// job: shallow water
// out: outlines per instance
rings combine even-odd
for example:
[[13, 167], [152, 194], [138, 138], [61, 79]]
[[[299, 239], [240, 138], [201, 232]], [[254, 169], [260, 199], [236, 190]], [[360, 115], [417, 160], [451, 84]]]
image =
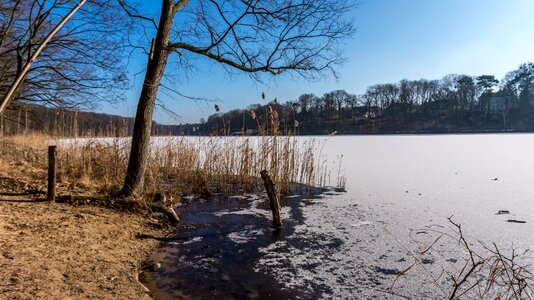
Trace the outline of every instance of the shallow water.
[[[462, 268], [466, 253], [453, 237], [443, 236], [429, 251], [423, 252], [443, 233], [454, 234], [448, 217], [461, 224], [463, 231], [475, 250], [485, 252], [477, 240], [490, 246], [493, 241], [506, 254], [513, 247], [518, 254], [534, 247], [534, 135], [528, 134], [481, 135], [353, 136], [315, 137], [325, 143], [321, 151], [327, 155], [331, 171], [336, 168], [337, 155], [343, 155], [342, 164], [346, 178], [346, 193], [323, 193], [322, 198], [305, 200], [286, 198], [283, 213], [285, 226], [277, 236], [270, 229], [270, 214], [266, 209], [265, 196], [194, 202], [178, 209], [183, 217], [183, 223], [176, 239], [152, 257], [153, 261], [162, 262], [163, 268], [156, 272], [146, 272], [145, 281], [160, 298], [245, 298], [282, 298], [286, 299], [331, 298], [447, 298], [452, 283], [449, 277]], [[520, 261], [526, 263], [534, 262], [532, 252], [525, 252]], [[397, 275], [412, 265], [412, 270], [396, 281]], [[509, 223], [509, 219], [522, 220], [525, 224]], [[511, 214], [495, 215], [499, 210], [508, 210]]]
[[[255, 271], [258, 261], [264, 257], [264, 249], [281, 241], [295, 247], [302, 247], [306, 239], [293, 239], [296, 225], [303, 224], [302, 207], [313, 204], [298, 197], [289, 197], [281, 199], [285, 218], [282, 230], [271, 230], [271, 214], [268, 210], [268, 204], [264, 199], [265, 195], [248, 194], [240, 197], [229, 197], [217, 195], [208, 200], [196, 199], [177, 207], [182, 218], [178, 234], [168, 242], [166, 247], [161, 248], [151, 256], [152, 263], [163, 262], [161, 270], [144, 272], [141, 277], [142, 281], [153, 291], [156, 298], [163, 299], [189, 298], [196, 299], [263, 299], [267, 298], [288, 299], [293, 298], [297, 295], [306, 299], [317, 298], [321, 296], [325, 287], [311, 281], [305, 290], [297, 286], [292, 287], [286, 286], [269, 274]], [[284, 257], [289, 263], [290, 257]]]

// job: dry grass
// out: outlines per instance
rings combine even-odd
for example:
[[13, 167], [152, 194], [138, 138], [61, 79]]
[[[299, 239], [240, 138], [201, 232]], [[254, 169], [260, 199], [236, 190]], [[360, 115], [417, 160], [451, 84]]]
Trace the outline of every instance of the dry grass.
[[59, 141], [58, 150], [58, 180], [63, 181], [71, 182], [83, 188], [89, 188], [100, 193], [112, 193], [119, 190], [126, 170], [129, 146], [119, 139], [107, 139], [103, 140], [93, 139], [72, 139], [74, 140]]
[[[267, 169], [282, 194], [286, 194], [295, 191], [297, 182], [303, 184], [310, 192], [312, 187], [319, 187], [327, 184], [326, 158], [319, 156], [321, 144], [312, 139], [300, 140], [296, 137], [286, 136], [262, 136], [260, 137], [209, 137], [195, 138], [189, 137], [153, 138], [150, 159], [146, 177], [145, 188], [148, 194], [162, 191], [177, 195], [192, 193], [205, 196], [216, 193], [232, 193], [249, 192], [261, 189], [262, 183], [259, 179], [260, 170]], [[44, 175], [47, 167], [47, 144], [58, 143], [58, 183], [99, 193], [112, 193], [118, 191], [123, 181], [126, 170], [130, 140], [125, 138], [53, 140], [45, 136], [30, 135], [6, 137], [0, 139], [2, 146], [2, 157], [6, 160], [27, 164]]]
[[267, 170], [275, 182], [281, 193], [286, 194], [294, 191], [296, 187], [295, 183], [302, 183], [310, 189], [317, 186], [323, 186], [327, 183], [322, 177], [324, 165], [319, 165], [324, 159], [317, 159], [317, 142], [312, 140], [300, 141], [295, 137], [279, 136], [263, 136], [259, 137], [231, 137], [177, 138], [155, 139], [147, 180], [147, 190], [173, 190], [185, 193], [230, 193], [255, 191], [263, 185], [258, 176], [263, 169]]
[[40, 188], [45, 185], [47, 163], [46, 154], [48, 142], [48, 138], [43, 135], [31, 134], [33, 135], [6, 137], [0, 137], [0, 170], [4, 170], [3, 174], [13, 171], [12, 177], [24, 177], [25, 181], [32, 182], [33, 189]]

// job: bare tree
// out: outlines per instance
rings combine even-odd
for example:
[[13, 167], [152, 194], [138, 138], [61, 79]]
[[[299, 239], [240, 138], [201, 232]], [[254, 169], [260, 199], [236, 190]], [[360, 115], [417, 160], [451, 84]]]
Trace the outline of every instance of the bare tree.
[[342, 118], [342, 114], [343, 106], [347, 101], [349, 95], [346, 91], [342, 90], [334, 90], [336, 91], [329, 92], [324, 94], [323, 98], [325, 99], [325, 103], [328, 105], [328, 109], [336, 113], [331, 116], [332, 120], [336, 119], [341, 120]]
[[468, 110], [472, 110], [476, 99], [476, 87], [474, 79], [472, 77], [465, 75], [460, 75], [457, 79], [456, 83], [457, 89], [457, 93], [459, 101], [461, 111], [464, 112]]
[[363, 103], [367, 109], [367, 114], [370, 115], [372, 110], [373, 105], [374, 106], [378, 107], [380, 102], [380, 94], [377, 90], [376, 87], [378, 86], [375, 85], [368, 87], [365, 93], [362, 98], [363, 102]]
[[412, 87], [413, 86], [413, 82], [406, 79], [402, 79], [399, 84], [399, 100], [404, 118], [404, 122], [406, 126], [411, 127], [411, 117], [412, 117], [411, 113], [413, 109], [414, 105], [414, 95]]
[[[73, 7], [61, 20], [46, 36], [39, 44], [37, 48], [31, 54], [26, 62], [23, 67], [17, 70], [17, 75], [14, 81], [11, 85], [9, 89], [0, 103], [0, 115], [7, 106], [16, 90], [19, 88], [23, 80], [37, 57], [52, 38], [63, 26], [81, 7], [88, 0], [81, 0], [78, 4]], [[44, 8], [44, 4], [43, 6], [40, 8]]]
[[209, 60], [221, 64], [230, 70], [239, 70], [245, 72], [258, 79], [261, 72], [276, 75], [291, 71], [295, 72], [307, 78], [317, 78], [328, 72], [335, 74], [335, 66], [345, 61], [338, 50], [339, 42], [353, 33], [352, 21], [344, 19], [344, 14], [352, 7], [347, 1], [323, 0], [243, 0], [239, 1], [221, 0], [205, 0], [199, 1], [179, 0], [163, 0], [157, 33], [150, 52], [145, 78], [137, 109], [129, 163], [122, 194], [126, 196], [136, 193], [142, 193], [148, 156], [152, 117], [158, 91], [169, 56], [174, 52], [180, 54], [179, 63], [186, 64], [196, 57]]
[[122, 54], [124, 35], [124, 28], [128, 28], [119, 6], [113, 1], [83, 0], [79, 1], [59, 0], [54, 1], [36, 0], [19, 0], [0, 5], [0, 14], [7, 17], [0, 23], [0, 93], [2, 97], [0, 103], [0, 114], [13, 101], [65, 107], [72, 107], [93, 103], [99, 100], [115, 99], [119, 90], [125, 86], [126, 81], [124, 60]]

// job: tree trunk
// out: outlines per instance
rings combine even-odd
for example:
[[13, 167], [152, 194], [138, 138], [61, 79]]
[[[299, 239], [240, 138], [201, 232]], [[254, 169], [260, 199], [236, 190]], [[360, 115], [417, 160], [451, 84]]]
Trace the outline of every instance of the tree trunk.
[[152, 123], [152, 119], [157, 93], [165, 68], [170, 51], [168, 47], [170, 42], [170, 33], [174, 17], [173, 4], [173, 0], [164, 0], [162, 4], [162, 10], [157, 35], [149, 56], [145, 78], [138, 105], [135, 120], [130, 154], [128, 167], [124, 185], [121, 192], [121, 196], [129, 196], [133, 194], [142, 194], [144, 186], [144, 179], [149, 157], [150, 136]]

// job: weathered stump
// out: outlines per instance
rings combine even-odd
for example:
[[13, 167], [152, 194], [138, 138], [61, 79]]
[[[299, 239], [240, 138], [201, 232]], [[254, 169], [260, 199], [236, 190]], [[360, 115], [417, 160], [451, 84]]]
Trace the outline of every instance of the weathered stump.
[[275, 186], [267, 171], [263, 169], [260, 173], [265, 185], [269, 200], [271, 209], [273, 214], [273, 227], [277, 229], [281, 228], [282, 226], [281, 218], [280, 213], [281, 209], [279, 200], [278, 196], [276, 192]]
[[48, 151], [48, 188], [47, 199], [50, 201], [55, 201], [55, 197], [56, 169], [56, 147], [54, 144], [53, 146], [49, 146]]

